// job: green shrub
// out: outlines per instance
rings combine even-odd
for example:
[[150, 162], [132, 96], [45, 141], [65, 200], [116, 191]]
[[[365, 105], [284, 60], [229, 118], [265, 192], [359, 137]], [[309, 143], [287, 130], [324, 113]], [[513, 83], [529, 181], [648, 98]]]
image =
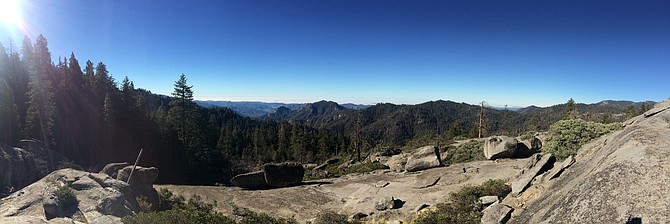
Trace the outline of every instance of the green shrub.
[[53, 192], [53, 193], [56, 198], [57, 201], [60, 206], [65, 209], [69, 209], [74, 208], [78, 206], [78, 201], [74, 192], [70, 187], [66, 186], [62, 186]]
[[549, 134], [545, 141], [543, 151], [547, 153], [551, 153], [559, 160], [575, 155], [580, 147], [592, 140], [601, 136], [612, 132], [621, 128], [621, 124], [617, 123], [604, 124], [578, 119], [571, 119], [567, 120], [561, 120], [551, 125], [549, 130]]
[[343, 215], [332, 211], [324, 211], [317, 214], [317, 215], [313, 223], [314, 224], [359, 224], [362, 222], [358, 221], [348, 221], [347, 215]]
[[203, 223], [201, 224], [210, 223], [233, 224], [237, 223], [234, 220], [219, 213], [214, 213], [193, 209], [173, 209], [159, 212], [141, 212], [134, 215], [123, 217], [121, 222], [129, 224], [165, 224], [170, 223], [178, 224]]
[[448, 202], [438, 204], [434, 210], [419, 215], [410, 223], [419, 224], [452, 223], [481, 223], [482, 210], [486, 207], [478, 202], [478, 197], [493, 195], [502, 198], [511, 192], [511, 187], [502, 180], [489, 180], [477, 186], [466, 186], [457, 192], [451, 193], [451, 196]]
[[484, 142], [480, 141], [473, 140], [462, 144], [458, 146], [449, 146], [447, 147], [445, 155], [442, 162], [446, 165], [457, 163], [469, 162], [471, 161], [486, 160], [486, 159], [483, 153], [483, 148]]

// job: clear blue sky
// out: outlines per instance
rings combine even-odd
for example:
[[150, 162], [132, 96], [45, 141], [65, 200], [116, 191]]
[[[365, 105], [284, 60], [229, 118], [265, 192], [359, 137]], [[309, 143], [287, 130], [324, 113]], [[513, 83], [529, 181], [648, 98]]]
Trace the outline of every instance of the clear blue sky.
[[484, 100], [493, 105], [542, 106], [563, 103], [572, 96], [577, 102], [591, 103], [606, 99], [636, 100], [665, 100], [670, 94], [670, 1], [406, 1], [374, 0], [292, 1], [284, 0], [160, 1], [127, 0], [102, 1], [49, 0], [19, 1], [23, 26], [21, 31], [9, 22], [1, 23], [0, 38], [5, 46], [12, 35], [16, 44], [21, 42], [22, 31], [33, 39], [40, 33], [45, 35], [54, 58], [75, 52], [81, 63], [88, 59], [96, 63], [102, 60], [117, 80], [127, 76], [138, 86], [168, 96], [180, 74], [186, 74], [197, 99], [297, 102], [311, 102], [324, 99], [342, 102], [367, 103], [387, 102], [411, 104], [440, 99], [474, 103]]

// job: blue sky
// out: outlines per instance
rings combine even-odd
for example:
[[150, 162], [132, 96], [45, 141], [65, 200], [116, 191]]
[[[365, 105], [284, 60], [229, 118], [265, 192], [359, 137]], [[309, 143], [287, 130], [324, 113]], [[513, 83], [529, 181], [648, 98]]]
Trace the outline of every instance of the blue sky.
[[11, 35], [17, 45], [23, 32], [33, 39], [40, 33], [45, 35], [54, 58], [74, 52], [80, 61], [104, 62], [117, 81], [127, 76], [138, 86], [167, 96], [181, 73], [186, 74], [197, 99], [242, 101], [307, 102], [326, 100], [371, 104], [382, 102], [411, 104], [440, 99], [472, 103], [487, 101], [490, 105], [543, 106], [566, 102], [571, 96], [578, 102], [593, 103], [604, 99], [660, 101], [669, 98], [670, 70], [670, 1], [394, 1], [390, 0], [284, 1], [229, 0], [221, 1], [139, 1], [19, 0], [23, 28], [0, 22], [0, 40], [6, 46]]

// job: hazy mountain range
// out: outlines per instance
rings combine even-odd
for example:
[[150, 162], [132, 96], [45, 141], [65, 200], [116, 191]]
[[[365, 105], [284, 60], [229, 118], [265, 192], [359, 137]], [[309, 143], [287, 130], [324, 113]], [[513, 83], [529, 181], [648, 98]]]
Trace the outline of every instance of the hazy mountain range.
[[[265, 102], [241, 101], [242, 102], [226, 101], [202, 101], [196, 100], [195, 102], [199, 105], [205, 107], [211, 108], [212, 107], [224, 107], [229, 108], [239, 114], [243, 116], [255, 118], [262, 117], [274, 112], [280, 108], [286, 108], [280, 110], [285, 111], [285, 109], [294, 110], [300, 109], [310, 104], [304, 103], [287, 103]], [[364, 109], [370, 106], [370, 105], [347, 103], [339, 105], [345, 108], [358, 110], [359, 109]]]

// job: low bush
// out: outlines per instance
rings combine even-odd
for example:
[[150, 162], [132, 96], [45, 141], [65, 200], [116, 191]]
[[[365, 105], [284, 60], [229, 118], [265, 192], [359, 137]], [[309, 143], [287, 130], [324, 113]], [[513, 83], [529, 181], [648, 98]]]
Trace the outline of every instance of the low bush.
[[456, 223], [481, 223], [482, 211], [485, 207], [478, 202], [478, 198], [484, 196], [497, 196], [501, 199], [511, 192], [511, 187], [502, 180], [489, 180], [477, 186], [466, 186], [457, 192], [451, 193], [451, 196], [448, 202], [438, 204], [435, 209], [429, 211], [418, 215], [411, 223], [418, 224]]
[[78, 201], [74, 192], [71, 187], [65, 186], [61, 186], [53, 192], [54, 197], [55, 196], [58, 203], [63, 209], [70, 209], [74, 208], [78, 206]]
[[549, 129], [549, 134], [544, 143], [543, 151], [547, 153], [551, 153], [559, 160], [575, 155], [580, 147], [592, 140], [601, 136], [622, 128], [620, 123], [612, 123], [606, 124], [587, 121], [580, 119], [570, 119], [568, 120], [561, 120], [551, 125]]
[[483, 147], [484, 143], [481, 141], [472, 140], [472, 141], [462, 144], [458, 146], [447, 146], [446, 151], [444, 158], [442, 158], [445, 165], [448, 165], [456, 163], [470, 162], [471, 161], [486, 160], [486, 159], [483, 153]]

